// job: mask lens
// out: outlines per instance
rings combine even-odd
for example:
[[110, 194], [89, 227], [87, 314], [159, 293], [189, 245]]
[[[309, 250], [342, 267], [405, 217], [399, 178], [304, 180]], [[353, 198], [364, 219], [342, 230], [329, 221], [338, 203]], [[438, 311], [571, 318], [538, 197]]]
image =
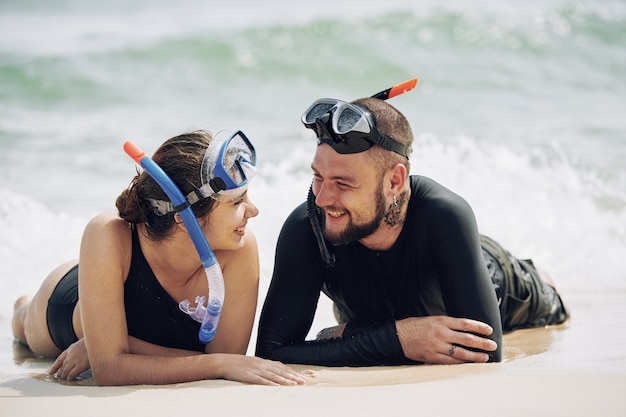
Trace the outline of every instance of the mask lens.
[[314, 105], [306, 114], [306, 123], [314, 123], [315, 121], [334, 107], [335, 103], [326, 102], [322, 102]]
[[256, 165], [256, 155], [249, 142], [248, 143], [239, 131], [231, 140], [224, 153], [222, 164], [236, 184], [241, 184], [246, 181], [245, 173], [242, 168], [244, 164], [252, 165], [252, 166]]
[[244, 185], [247, 179], [246, 168], [256, 166], [256, 154], [252, 146], [243, 133], [239, 131], [234, 134], [222, 149], [222, 157], [221, 164], [233, 183], [237, 186]]
[[338, 116], [337, 125], [337, 134], [344, 134], [352, 130], [357, 124], [363, 115], [357, 112], [349, 107], [345, 107]]
[[239, 155], [237, 150], [232, 149], [228, 149], [224, 157], [223, 163], [225, 170], [236, 185], [242, 184], [245, 180], [245, 175], [241, 169], [241, 165], [239, 162]]

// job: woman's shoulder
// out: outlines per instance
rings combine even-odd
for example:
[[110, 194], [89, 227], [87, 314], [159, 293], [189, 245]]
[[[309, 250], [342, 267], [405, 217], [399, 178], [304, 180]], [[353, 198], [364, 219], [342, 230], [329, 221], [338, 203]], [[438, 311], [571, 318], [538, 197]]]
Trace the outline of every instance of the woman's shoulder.
[[87, 227], [95, 228], [104, 227], [117, 227], [122, 226], [128, 228], [129, 223], [122, 219], [117, 214], [113, 212], [107, 213], [101, 213], [96, 215], [88, 222]]
[[130, 224], [118, 216], [114, 213], [103, 213], [95, 216], [90, 220], [85, 228], [83, 235], [83, 246], [98, 251], [108, 248], [115, 248], [119, 250], [125, 251], [129, 249], [131, 244], [130, 234]]

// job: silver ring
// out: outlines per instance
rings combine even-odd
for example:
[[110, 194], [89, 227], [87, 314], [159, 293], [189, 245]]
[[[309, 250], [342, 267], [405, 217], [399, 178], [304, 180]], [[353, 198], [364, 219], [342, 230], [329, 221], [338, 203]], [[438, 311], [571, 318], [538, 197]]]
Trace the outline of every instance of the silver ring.
[[451, 346], [448, 352], [448, 353], [450, 356], [454, 356], [455, 348], [456, 350], [457, 345], [453, 344], [451, 344]]

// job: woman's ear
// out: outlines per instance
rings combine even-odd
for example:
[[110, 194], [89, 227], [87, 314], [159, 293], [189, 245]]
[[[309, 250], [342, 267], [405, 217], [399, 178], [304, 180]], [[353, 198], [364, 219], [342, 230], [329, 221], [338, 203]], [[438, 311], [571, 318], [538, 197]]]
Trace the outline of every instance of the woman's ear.
[[178, 212], [174, 214], [174, 220], [177, 225], [184, 231], [187, 232], [186, 226], [182, 218]]

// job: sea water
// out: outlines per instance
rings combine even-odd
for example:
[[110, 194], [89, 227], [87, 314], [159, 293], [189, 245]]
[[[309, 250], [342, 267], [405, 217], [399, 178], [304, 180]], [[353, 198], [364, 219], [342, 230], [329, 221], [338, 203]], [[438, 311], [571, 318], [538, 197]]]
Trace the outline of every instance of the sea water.
[[249, 223], [260, 245], [261, 302], [270, 281], [277, 235], [287, 214], [304, 199], [311, 179], [310, 163], [316, 142], [299, 121], [302, 112], [315, 98], [331, 97], [349, 100], [369, 95], [415, 76], [421, 80], [415, 90], [389, 101], [407, 116], [416, 134], [410, 172], [431, 177], [465, 197], [474, 208], [480, 231], [497, 239], [518, 256], [532, 258], [551, 273], [563, 291], [626, 290], [626, 3], [622, 1], [429, 1], [395, 0], [376, 2], [322, 0], [314, 2], [232, 0], [224, 3], [200, 0], [23, 1], [1, 0], [0, 4], [0, 318], [9, 319], [14, 301], [20, 294], [33, 294], [46, 274], [59, 263], [77, 257], [83, 227], [95, 213], [114, 210], [114, 199], [133, 177], [137, 166], [122, 152], [123, 141], [131, 139], [150, 154], [167, 138], [190, 130], [244, 130], [258, 149], [259, 172], [249, 191], [261, 214]]

